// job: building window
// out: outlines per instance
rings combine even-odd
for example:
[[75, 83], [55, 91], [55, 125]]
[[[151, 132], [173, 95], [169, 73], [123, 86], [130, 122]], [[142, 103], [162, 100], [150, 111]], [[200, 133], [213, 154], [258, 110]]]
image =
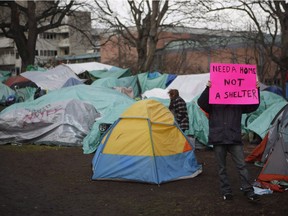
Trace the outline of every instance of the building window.
[[[57, 54], [57, 50], [40, 50], [40, 56], [56, 56]], [[38, 54], [38, 49], [37, 51], [37, 56]]]
[[54, 40], [56, 39], [56, 33], [43, 33], [39, 35], [39, 38], [43, 39]]

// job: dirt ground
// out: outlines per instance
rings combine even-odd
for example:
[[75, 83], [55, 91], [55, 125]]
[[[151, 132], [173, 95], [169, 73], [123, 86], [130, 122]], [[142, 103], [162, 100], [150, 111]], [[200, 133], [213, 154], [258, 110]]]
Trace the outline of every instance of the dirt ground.
[[[251, 203], [245, 198], [239, 189], [239, 180], [231, 159], [228, 156], [228, 170], [233, 187], [234, 201], [223, 201], [219, 193], [216, 167], [212, 150], [196, 150], [196, 155], [198, 162], [203, 164], [203, 173], [195, 178], [167, 183], [160, 186], [140, 183], [108, 181], [92, 181], [91, 162], [94, 154], [85, 155], [80, 147], [54, 147], [30, 145], [1, 145], [0, 153], [0, 216], [62, 216], [103, 216], [162, 215], [185, 215], [210, 216], [235, 215], [256, 216], [260, 215], [275, 216], [287, 215], [288, 207], [288, 192], [263, 195], [259, 203]], [[252, 164], [248, 164], [251, 180], [256, 178], [260, 168]], [[246, 155], [251, 150], [253, 146], [246, 145]]]

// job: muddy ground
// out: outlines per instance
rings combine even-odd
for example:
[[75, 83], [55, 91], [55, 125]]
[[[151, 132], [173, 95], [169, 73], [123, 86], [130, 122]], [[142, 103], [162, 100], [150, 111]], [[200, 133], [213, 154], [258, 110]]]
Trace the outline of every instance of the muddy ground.
[[[235, 215], [256, 216], [261, 215], [274, 216], [288, 215], [288, 192], [260, 196], [262, 200], [257, 204], [248, 202], [239, 189], [239, 180], [231, 159], [228, 156], [228, 169], [233, 187], [233, 192], [235, 196], [233, 201], [223, 201], [218, 191], [218, 180], [213, 150], [196, 150], [196, 155], [198, 162], [203, 164], [203, 173], [196, 178], [167, 183], [160, 186], [140, 183], [108, 181], [92, 181], [91, 162], [94, 154], [85, 155], [80, 147], [54, 147], [30, 145], [1, 145], [0, 150], [0, 215], [7, 216], [89, 216], [100, 216], [164, 215], [182, 215], [212, 216]], [[256, 178], [261, 168], [252, 164], [248, 164], [251, 180]], [[248, 154], [254, 147], [248, 144], [244, 153]]]

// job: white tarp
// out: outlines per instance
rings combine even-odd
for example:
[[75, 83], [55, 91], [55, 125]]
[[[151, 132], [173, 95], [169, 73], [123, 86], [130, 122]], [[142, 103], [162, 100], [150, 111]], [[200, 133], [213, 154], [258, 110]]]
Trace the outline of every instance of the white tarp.
[[82, 82], [78, 77], [70, 68], [63, 65], [59, 65], [54, 68], [48, 70], [44, 72], [32, 71], [28, 71], [20, 74], [22, 76], [34, 82], [35, 84], [43, 89], [50, 90], [60, 89], [65, 84], [68, 79], [73, 78], [78, 80]]
[[142, 97], [150, 98], [153, 97], [165, 99], [169, 99], [169, 97], [168, 93], [169, 89], [178, 89], [180, 96], [187, 102], [189, 102], [193, 100], [193, 98], [200, 94], [205, 88], [207, 83], [210, 78], [210, 73], [206, 73], [204, 74], [200, 74], [182, 75], [178, 75], [169, 86], [165, 89], [161, 89], [157, 88], [146, 91], [142, 94]]
[[60, 101], [53, 103], [48, 103], [38, 107], [36, 106], [30, 108], [26, 107], [15, 109], [10, 112], [3, 112], [0, 116], [0, 143], [7, 143], [11, 142], [16, 143], [21, 143], [25, 142], [32, 143], [71, 146], [82, 146], [82, 141], [84, 138], [90, 131], [95, 121], [95, 119], [100, 117], [100, 115], [92, 104], [87, 103], [80, 100], [72, 99], [73, 100]]
[[113, 66], [105, 64], [104, 64], [97, 62], [90, 62], [86, 63], [81, 63], [69, 64], [65, 64], [65, 66], [71, 69], [74, 73], [78, 75], [85, 72], [86, 71], [103, 70], [110, 70]]

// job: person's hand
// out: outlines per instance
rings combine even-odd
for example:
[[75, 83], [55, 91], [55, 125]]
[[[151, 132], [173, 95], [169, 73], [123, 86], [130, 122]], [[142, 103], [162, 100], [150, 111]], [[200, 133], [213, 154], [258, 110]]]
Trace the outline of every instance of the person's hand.
[[256, 83], [256, 88], [260, 88], [260, 85], [258, 80]]
[[209, 79], [206, 85], [206, 86], [210, 88], [211, 86], [211, 81]]

